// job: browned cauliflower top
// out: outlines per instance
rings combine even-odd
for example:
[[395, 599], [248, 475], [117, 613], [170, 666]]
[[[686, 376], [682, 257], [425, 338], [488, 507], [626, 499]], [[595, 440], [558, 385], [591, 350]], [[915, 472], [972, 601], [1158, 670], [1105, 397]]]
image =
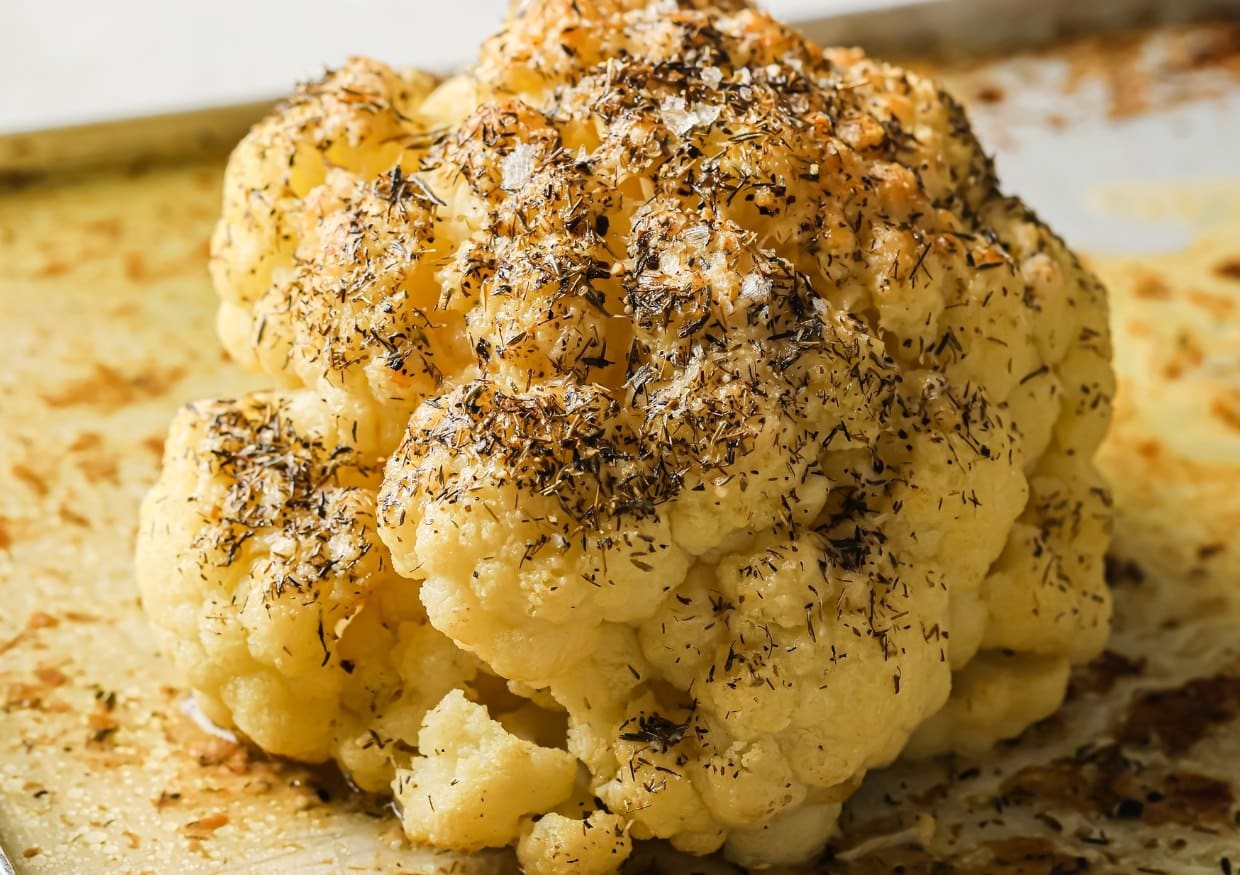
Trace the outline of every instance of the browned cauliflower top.
[[[298, 508], [348, 471], [373, 504], [380, 552], [426, 607], [426, 622], [511, 687], [503, 706], [463, 667], [458, 681], [503, 724], [514, 699], [537, 701], [538, 725], [567, 720], [558, 741], [583, 767], [572, 799], [478, 802], [527, 778], [478, 770], [478, 755], [441, 747], [391, 761], [410, 836], [465, 849], [516, 840], [532, 872], [578, 853], [617, 865], [628, 834], [761, 865], [810, 857], [829, 836], [839, 806], [866, 772], [901, 753], [984, 748], [1057, 707], [1069, 667], [1102, 647], [1110, 608], [1101, 573], [1111, 502], [1090, 461], [1108, 422], [1112, 382], [1104, 290], [1020, 201], [1004, 196], [960, 106], [932, 82], [847, 49], [821, 49], [745, 2], [517, 2], [472, 69], [443, 81], [358, 58], [304, 89], [251, 132], [232, 156], [213, 257], [223, 343], [239, 361], [300, 387], [289, 395], [337, 425], [320, 430], [327, 459], [309, 475], [288, 458], [233, 481], [223, 499], [261, 516], [279, 505], [284, 534], [308, 557], [337, 527], [328, 515], [300, 529]], [[454, 715], [467, 715], [480, 750], [525, 750], [458, 695], [427, 714], [420, 736], [442, 740]], [[471, 788], [447, 794], [478, 829], [458, 829], [452, 813], [418, 816], [427, 783], [443, 779]], [[535, 826], [537, 812], [576, 817], [594, 796], [608, 841], [580, 839], [563, 819]], [[237, 459], [265, 459], [263, 428], [242, 433]], [[201, 561], [205, 522], [171, 548]], [[166, 489], [191, 504], [200, 487], [170, 472]], [[243, 725], [248, 706], [225, 699], [221, 711]], [[146, 587], [169, 587], [167, 574], [152, 568]], [[204, 426], [225, 439], [226, 416]], [[1028, 695], [995, 695], [1009, 681]], [[418, 733], [390, 736], [413, 748]]]

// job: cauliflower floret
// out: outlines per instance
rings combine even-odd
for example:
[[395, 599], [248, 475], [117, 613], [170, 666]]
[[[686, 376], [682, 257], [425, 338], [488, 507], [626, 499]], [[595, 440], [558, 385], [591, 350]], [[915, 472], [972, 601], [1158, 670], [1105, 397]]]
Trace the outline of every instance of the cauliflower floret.
[[517, 846], [517, 855], [526, 875], [555, 875], [569, 871], [583, 875], [607, 875], [616, 871], [631, 853], [632, 845], [623, 818], [606, 812], [594, 811], [584, 818], [569, 817], [553, 812], [531, 822], [524, 828]]
[[428, 624], [414, 583], [396, 575], [376, 532], [374, 512], [380, 465], [351, 444], [353, 421], [309, 392], [259, 393], [237, 401], [225, 400], [188, 405], [178, 414], [167, 439], [162, 476], [143, 504], [137, 552], [137, 574], [145, 606], [164, 648], [184, 674], [206, 713], [220, 725], [233, 727], [267, 751], [314, 762], [335, 758], [360, 786], [377, 791], [391, 781], [390, 743], [414, 744], [423, 714], [448, 691], [473, 679], [479, 664]]
[[730, 834], [726, 848], [728, 857], [744, 866], [758, 868], [802, 863], [816, 855], [834, 832], [834, 827], [842, 807], [837, 801], [805, 804], [780, 816], [753, 826], [735, 830]]
[[[460, 87], [417, 71], [398, 72], [370, 59], [352, 58], [319, 83], [302, 87], [281, 109], [253, 129], [235, 149], [226, 174], [224, 213], [212, 241], [211, 273], [222, 300], [217, 322], [223, 345], [240, 364], [342, 397], [358, 407], [365, 446], [391, 451], [416, 403], [471, 364], [470, 351], [455, 342], [462, 329], [461, 314], [437, 305], [440, 292], [432, 277], [440, 262], [451, 256], [463, 235], [451, 225], [469, 206], [447, 209], [448, 220], [440, 221], [440, 181], [419, 172], [428, 146], [437, 139], [428, 132], [458, 109], [454, 102], [441, 100], [441, 89], [459, 97]], [[433, 103], [443, 107], [428, 115], [420, 108]]]
[[1052, 452], [1042, 458], [1030, 478], [1031, 497], [1020, 519], [1015, 523], [1005, 549], [982, 586], [981, 595], [989, 617], [980, 644], [986, 648], [1045, 654], [1065, 654], [1077, 662], [1087, 661], [1103, 647], [1108, 633], [1109, 597], [1104, 580], [1103, 555], [1098, 550], [1082, 550], [1079, 545], [1106, 544], [1111, 522], [1111, 500], [1104, 483], [1089, 462]]
[[1033, 723], [1053, 713], [1061, 704], [1070, 669], [1068, 657], [996, 651], [988, 651], [978, 655], [953, 677], [953, 696], [948, 705], [919, 727], [909, 742], [904, 755], [915, 757], [951, 751], [975, 757], [990, 749], [996, 741], [1014, 736]]
[[521, 817], [553, 808], [571, 796], [577, 772], [577, 760], [566, 751], [542, 747], [512, 735], [488, 715], [486, 708], [465, 698], [461, 690], [452, 691], [426, 715], [418, 739], [419, 753], [406, 768], [398, 769], [391, 788], [401, 809], [406, 832], [411, 839], [443, 848], [465, 851], [509, 844], [519, 838]]
[[243, 357], [252, 355], [263, 370], [290, 375], [323, 393], [340, 394], [354, 400], [362, 412], [364, 434], [375, 434], [374, 445], [388, 449], [397, 441], [411, 412], [425, 396], [472, 367], [472, 357], [456, 340], [465, 327], [460, 313], [436, 308], [439, 293], [433, 282], [434, 265], [450, 251], [437, 236], [430, 212], [434, 205], [414, 195], [420, 190], [394, 172], [370, 183], [342, 169], [331, 169], [322, 184], [308, 193], [292, 221], [299, 239], [291, 266], [276, 271], [270, 286], [235, 323], [220, 323], [225, 346]]
[[[463, 386], [438, 404], [421, 407], [404, 442], [391, 459], [385, 494], [386, 534], [402, 573], [423, 579], [434, 591], [423, 599], [434, 614], [433, 623], [467, 648], [488, 653], [487, 660], [504, 676], [517, 681], [540, 681], [567, 668], [594, 649], [598, 627], [605, 621], [630, 623], [656, 609], [671, 579], [682, 577], [690, 559], [676, 546], [668, 522], [656, 519], [611, 532], [572, 531], [566, 527], [586, 514], [602, 514], [581, 500], [593, 500], [596, 492], [639, 488], [659, 474], [643, 470], [639, 460], [613, 471], [637, 432], [625, 422], [616, 403], [592, 386], [540, 390], [514, 398], [483, 382]], [[520, 507], [517, 518], [494, 509]], [[609, 477], [607, 483], [593, 483], [594, 471]], [[618, 504], [629, 501], [623, 490], [612, 499]]]
[[289, 226], [304, 196], [323, 182], [331, 167], [345, 168], [368, 178], [388, 170], [424, 127], [415, 123], [417, 105], [432, 92], [437, 80], [414, 70], [401, 75], [382, 64], [363, 58], [352, 58], [320, 82], [301, 87], [280, 109], [254, 127], [236, 148], [225, 174], [223, 218], [212, 241], [212, 276], [224, 303], [224, 312], [247, 305], [266, 293], [274, 271], [290, 264], [297, 241]]
[[[1062, 697], [1068, 668], [1101, 648], [1110, 612], [1102, 566], [1111, 504], [1091, 460], [1108, 421], [1113, 383], [1104, 289], [1017, 199], [1005, 197], [959, 106], [931, 81], [846, 50], [822, 50], [741, 0], [523, 0], [470, 72], [442, 83], [356, 59], [254, 129], [233, 158], [213, 259], [225, 345], [243, 363], [309, 388], [317, 401], [326, 477], [311, 492], [332, 492], [344, 458], [358, 457], [355, 509], [336, 518], [343, 554], [375, 566], [364, 583], [340, 563], [295, 606], [204, 598], [190, 581], [232, 478], [206, 449], [171, 457], [160, 494], [179, 504], [174, 526], [148, 513], [144, 569], [153, 613], [206, 697], [269, 749], [352, 764], [368, 756], [360, 734], [372, 723], [422, 753], [407, 764], [376, 753], [365, 774], [392, 774], [409, 836], [456, 849], [514, 842], [528, 871], [555, 871], [574, 859], [607, 872], [635, 839], [664, 838], [688, 853], [723, 852], [752, 867], [797, 862], [816, 854], [863, 775], [906, 751], [978, 750], [1051, 711]], [[239, 547], [278, 564], [309, 549], [280, 517]], [[268, 566], [247, 561], [231, 569], [227, 591], [276, 592]], [[558, 810], [578, 772], [593, 815]], [[412, 678], [419, 660], [442, 702], [417, 733], [429, 696]], [[237, 439], [260, 458], [271, 441], [256, 424]], [[300, 726], [304, 702], [345, 716], [310, 726]], [[227, 403], [234, 409], [311, 396], [297, 393]], [[182, 600], [224, 626], [212, 639]], [[397, 690], [398, 716], [367, 711]], [[277, 645], [294, 635], [295, 672]], [[301, 520], [300, 503], [270, 504]]]

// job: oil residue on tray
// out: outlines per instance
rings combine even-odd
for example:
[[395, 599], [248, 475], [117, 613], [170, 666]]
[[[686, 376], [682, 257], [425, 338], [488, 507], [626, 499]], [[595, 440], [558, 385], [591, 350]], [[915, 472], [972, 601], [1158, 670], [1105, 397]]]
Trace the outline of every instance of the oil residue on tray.
[[[206, 275], [206, 243], [218, 212], [219, 168], [197, 166], [25, 189], [0, 195], [0, 345], [7, 353], [0, 380], [4, 409], [0, 422], [0, 535], [0, 842], [23, 872], [217, 872], [230, 870], [339, 871], [345, 859], [363, 871], [397, 871], [439, 860], [401, 847], [395, 820], [346, 787], [338, 773], [262, 758], [243, 745], [209, 735], [182, 712], [180, 690], [168, 664], [158, 658], [133, 583], [132, 556], [138, 502], [156, 474], [168, 421], [177, 405], [220, 390], [246, 391], [256, 383], [223, 360], [214, 333], [215, 298]], [[444, 858], [444, 870], [488, 871], [492, 857], [467, 864]]]
[[1118, 120], [1166, 109], [1187, 101], [1221, 97], [1240, 80], [1240, 20], [1140, 28], [1078, 37], [1046, 48], [1028, 50], [1004, 57], [1000, 65], [992, 58], [979, 58], [946, 67], [929, 59], [917, 66], [948, 79], [958, 97], [968, 103], [985, 106], [988, 111], [1028, 124], [1031, 106], [1025, 98], [1030, 87], [1055, 89], [1064, 99], [1044, 108], [1045, 115], [1036, 121], [1062, 126], [1101, 115]]

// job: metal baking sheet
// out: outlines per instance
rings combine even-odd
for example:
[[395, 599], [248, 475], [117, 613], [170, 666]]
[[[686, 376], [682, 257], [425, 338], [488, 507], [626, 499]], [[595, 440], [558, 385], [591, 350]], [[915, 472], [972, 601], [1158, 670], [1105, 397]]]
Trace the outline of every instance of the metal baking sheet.
[[86, 170], [105, 170], [111, 168], [130, 168], [156, 163], [177, 163], [224, 155], [256, 121], [272, 108], [274, 101], [260, 101], [252, 103], [130, 119], [20, 132], [0, 135], [0, 190], [4, 185], [77, 173]]
[[[858, 0], [836, 3], [834, 12], [817, 17], [810, 14], [818, 0], [781, 0], [771, 11], [790, 15], [809, 36], [824, 44], [862, 45], [878, 57], [901, 58], [912, 55], [949, 59], [1033, 46], [1077, 33], [1096, 33], [1144, 23], [1171, 23], [1240, 14], [1240, 0], [1109, 0], [1103, 3], [1082, 3], [1072, 0], [872, 0], [870, 11], [852, 11], [865, 4]], [[90, 120], [76, 125], [14, 129], [12, 124], [0, 127], [0, 184], [75, 172], [85, 168], [127, 167], [220, 155], [272, 106], [278, 94], [241, 103], [205, 106], [137, 117]], [[443, 68], [445, 56], [441, 47], [436, 47], [431, 68]], [[392, 63], [418, 60], [392, 57]]]
[[[129, 560], [136, 501], [155, 474], [159, 441], [172, 410], [185, 398], [250, 388], [255, 381], [221, 361], [211, 328], [214, 299], [203, 269], [205, 242], [217, 210], [222, 152], [262, 110], [258, 105], [145, 120], [68, 136], [56, 131], [0, 140], [0, 169], [48, 181], [0, 192], [0, 347], [11, 353], [0, 379], [0, 467], [15, 475], [0, 496], [0, 841], [20, 872], [127, 871], [425, 871], [435, 863], [400, 847], [392, 820], [341, 800], [320, 772], [254, 758], [203, 732], [185, 713], [169, 667], [155, 658], [134, 591]], [[1026, 198], [1069, 242], [1091, 253], [1168, 253], [1237, 215], [1240, 165], [1239, 3], [1085, 3], [951, 0], [888, 13], [862, 14], [804, 24], [819, 39], [860, 45], [937, 73], [969, 107], [982, 139], [996, 154], [1005, 188]], [[901, 782], [925, 779], [896, 771], [868, 781], [827, 871], [864, 872], [873, 840], [863, 822]], [[1216, 617], [1180, 632], [1174, 646], [1194, 657], [1171, 665], [1152, 660], [1147, 685], [1179, 683], [1184, 672], [1209, 672], [1213, 651], [1201, 645], [1228, 634], [1235, 620]], [[1144, 647], [1159, 619], [1149, 615], [1148, 588], [1117, 589], [1121, 620], [1116, 646]], [[1097, 730], [1098, 716], [1075, 704], [1065, 714], [1070, 728], [1059, 747]], [[1055, 837], [1071, 850], [1066, 859], [1102, 860], [1096, 835]], [[153, 163], [169, 166], [63, 180], [86, 167]], [[965, 853], [946, 842], [954, 790], [938, 807], [942, 856]], [[906, 871], [935, 871], [910, 839]], [[1182, 872], [1218, 872], [1220, 861], [1204, 853]], [[1133, 871], [1123, 865], [1113, 869], [1003, 869], [1007, 872]], [[1017, 756], [1036, 761], [1039, 748], [1016, 746]], [[1137, 35], [1121, 29], [1158, 23], [1161, 28]], [[488, 858], [471, 869], [483, 873], [504, 861]], [[1164, 838], [1175, 824], [1150, 830], [1151, 837]]]

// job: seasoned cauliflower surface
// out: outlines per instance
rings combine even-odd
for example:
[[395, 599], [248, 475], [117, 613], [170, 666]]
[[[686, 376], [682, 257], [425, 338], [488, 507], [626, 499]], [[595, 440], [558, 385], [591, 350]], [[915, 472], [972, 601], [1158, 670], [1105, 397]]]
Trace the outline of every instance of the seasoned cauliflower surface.
[[611, 871], [637, 839], [662, 838], [690, 853], [724, 852], [746, 865], [795, 863], [815, 855], [865, 772], [902, 754], [982, 750], [1058, 707], [1070, 665], [1093, 656], [1106, 638], [1110, 605], [1102, 576], [1111, 500], [1091, 461], [1108, 423], [1113, 386], [1105, 291], [1020, 201], [1003, 195], [960, 107], [932, 82], [850, 50], [818, 48], [745, 2], [517, 2], [473, 69], [443, 82], [358, 58], [296, 96], [251, 132], [232, 156], [213, 257], [223, 343], [238, 360], [298, 389], [189, 408], [174, 425], [163, 479], [147, 503], [139, 555], [148, 611], [211, 714], [272, 751], [308, 759], [335, 758], [367, 788], [392, 781], [410, 837], [459, 850], [513, 842], [527, 871]]
[[187, 406], [172, 423], [161, 479], [143, 503], [137, 571], [145, 609], [153, 619], [165, 652], [173, 657], [209, 718], [239, 730], [266, 751], [313, 762], [336, 758], [360, 787], [384, 791], [393, 778], [392, 744], [415, 744], [424, 715], [447, 693], [473, 681], [480, 664], [428, 624], [416, 584], [397, 576], [376, 530], [375, 492], [382, 469], [375, 458], [358, 452], [352, 437], [354, 420], [307, 391], [261, 393], [237, 400], [226, 399]]

